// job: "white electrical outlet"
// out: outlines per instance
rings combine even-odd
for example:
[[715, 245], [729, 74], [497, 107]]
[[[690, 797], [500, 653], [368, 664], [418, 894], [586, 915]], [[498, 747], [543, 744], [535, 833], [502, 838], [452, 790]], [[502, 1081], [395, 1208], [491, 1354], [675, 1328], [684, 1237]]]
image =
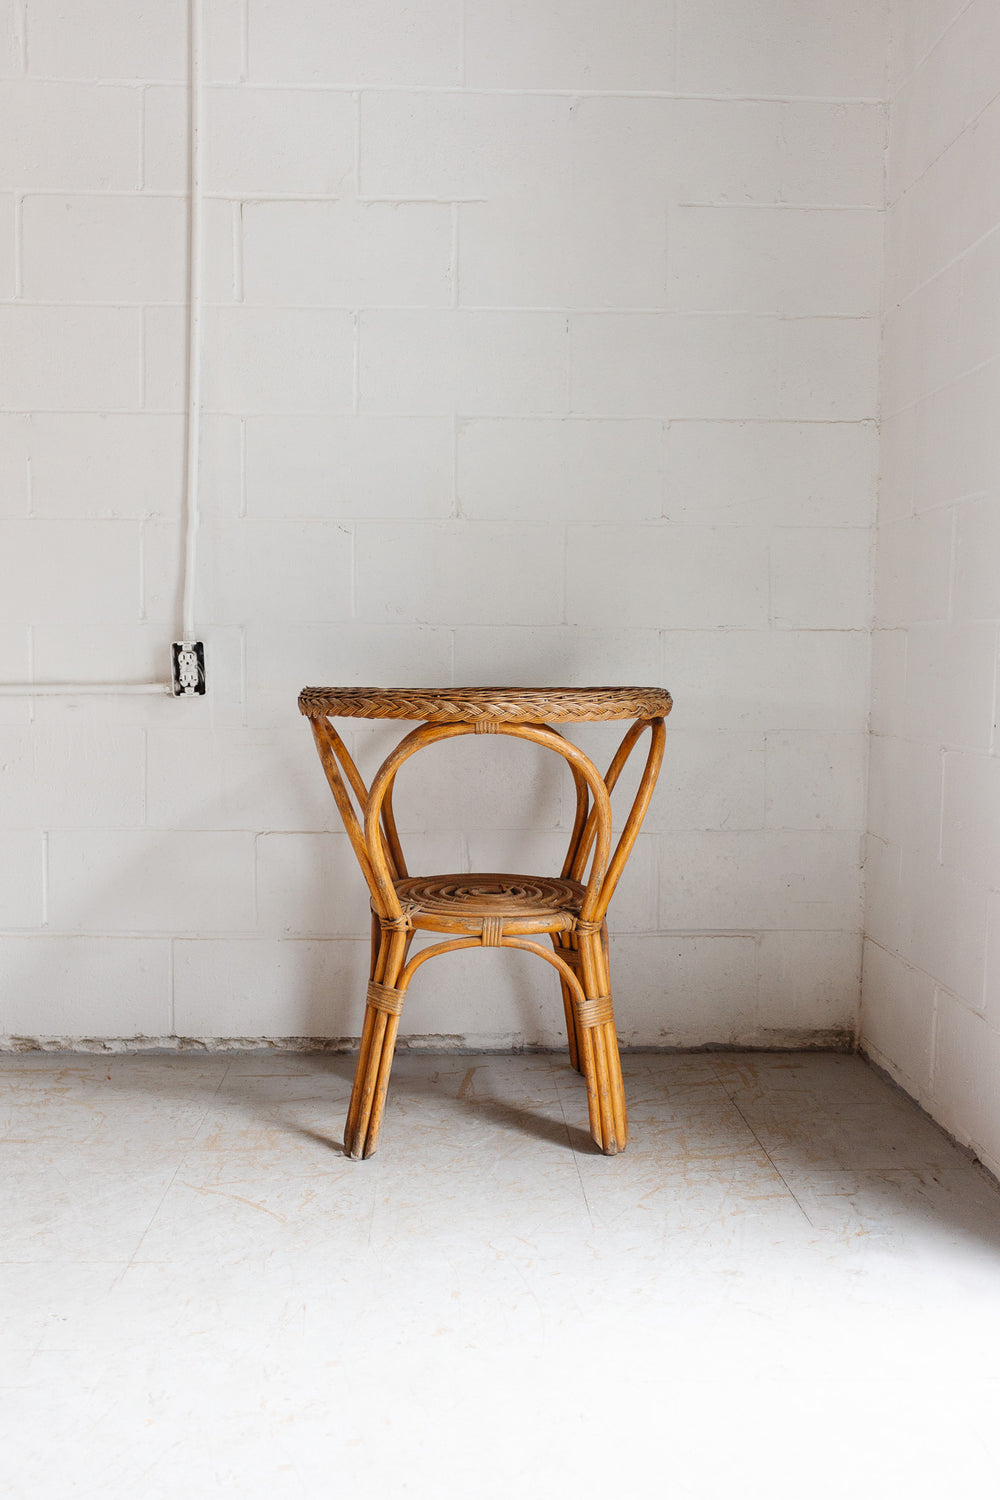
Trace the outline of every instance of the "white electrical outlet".
[[175, 696], [187, 696], [204, 695], [206, 691], [204, 644], [200, 642], [175, 642], [172, 646], [172, 674], [173, 692]]

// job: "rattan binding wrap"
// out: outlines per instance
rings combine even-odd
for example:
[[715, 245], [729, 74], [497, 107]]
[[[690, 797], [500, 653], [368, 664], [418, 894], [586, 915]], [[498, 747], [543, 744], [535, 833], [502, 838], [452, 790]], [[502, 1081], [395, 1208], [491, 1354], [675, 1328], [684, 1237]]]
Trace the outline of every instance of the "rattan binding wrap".
[[493, 915], [482, 918], [482, 943], [484, 947], [488, 946], [495, 947], [500, 946], [502, 942], [504, 920], [502, 916]]
[[368, 1005], [389, 1015], [399, 1016], [402, 1012], [404, 994], [400, 990], [371, 981], [368, 986], [367, 995], [367, 1001]]
[[575, 1009], [576, 1018], [579, 1024], [586, 1027], [592, 1027], [614, 1022], [613, 1006], [611, 997], [607, 995], [602, 995], [576, 1002]]
[[305, 687], [297, 698], [300, 712], [307, 717], [354, 717], [441, 722], [547, 723], [659, 718], [667, 716], [673, 703], [669, 693], [656, 687], [615, 687], [529, 689], [502, 687], [459, 687], [447, 689], [404, 689]]

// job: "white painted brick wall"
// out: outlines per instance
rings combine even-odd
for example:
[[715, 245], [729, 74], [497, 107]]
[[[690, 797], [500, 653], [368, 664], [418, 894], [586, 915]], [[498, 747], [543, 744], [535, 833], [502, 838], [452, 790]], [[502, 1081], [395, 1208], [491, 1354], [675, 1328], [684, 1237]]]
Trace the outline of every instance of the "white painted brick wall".
[[[302, 89], [294, 90], [243, 87], [208, 89], [205, 100], [205, 191], [234, 198], [336, 196], [348, 184], [355, 157], [355, 110], [350, 94]], [[147, 189], [182, 192], [186, 190], [188, 163], [186, 135], [187, 90], [164, 87], [144, 90], [144, 184]]]
[[144, 763], [147, 733], [141, 728], [84, 724], [61, 730], [39, 725], [18, 729], [0, 728], [0, 799], [5, 809], [4, 825], [10, 828], [140, 828], [144, 821]]
[[173, 1030], [179, 1035], [231, 1038], [285, 1036], [298, 1037], [348, 1037], [357, 1033], [356, 998], [368, 981], [369, 941], [299, 940], [285, 936], [277, 938], [254, 937], [248, 940], [222, 938], [179, 940], [174, 943], [174, 993]]
[[0, 525], [0, 618], [6, 623], [129, 624], [137, 618], [139, 599], [140, 528], [137, 522], [121, 520], [84, 521], [32, 517], [4, 520]]
[[[354, 323], [350, 312], [321, 309], [289, 308], [281, 310], [240, 306], [208, 308], [205, 320], [204, 404], [209, 411], [242, 414], [270, 412], [350, 412], [353, 406]], [[145, 407], [178, 411], [184, 403], [186, 320], [181, 308], [154, 306], [145, 315]]]
[[673, 731], [670, 742], [671, 796], [657, 798], [651, 806], [643, 827], [657, 832], [759, 829], [764, 825], [766, 772], [766, 736], [761, 733], [741, 733], [735, 730], [708, 732], [680, 728]]
[[1000, 335], [996, 291], [1000, 234], [1000, 196], [994, 169], [1000, 134], [1000, 15], [989, 0], [897, 7], [893, 21], [882, 375], [882, 472], [877, 543], [871, 768], [862, 1038], [871, 1053], [995, 1171], [1000, 1167], [1000, 1115], [996, 1085], [1000, 1037], [1000, 994], [997, 987], [1000, 785], [996, 717], [998, 666], [1000, 512], [996, 406], [1000, 393]]
[[790, 207], [782, 212], [755, 206], [709, 207], [681, 206], [672, 220], [669, 281], [672, 305], [721, 312], [740, 311], [767, 315], [780, 305], [788, 316], [808, 316], [815, 311], [817, 280], [825, 283], [828, 312], [846, 317], [868, 316], [878, 311], [880, 287], [881, 214], [873, 210], [849, 214], [839, 211]]
[[137, 10], [119, 0], [80, 0], [68, 9], [50, 0], [39, 0], [30, 7], [30, 67], [42, 76], [69, 79], [184, 79], [186, 72], [187, 15], [184, 0], [161, 0], [160, 4]]
[[185, 296], [186, 270], [186, 207], [182, 199], [139, 196], [48, 196], [25, 196], [21, 216], [24, 297], [36, 303], [145, 303], [178, 302]]
[[0, 342], [5, 352], [0, 374], [0, 400], [7, 411], [75, 410], [93, 408], [134, 410], [140, 406], [141, 314], [136, 308], [11, 304], [0, 307]]
[[69, 1040], [130, 1035], [168, 1037], [173, 1031], [171, 1012], [171, 940], [166, 937], [108, 938], [41, 933], [30, 936], [0, 938], [0, 974], [2, 981], [0, 1020], [4, 1034], [31, 1038], [42, 1033]]
[[592, 420], [539, 418], [522, 420], [471, 419], [461, 422], [457, 435], [457, 498], [462, 514], [473, 519], [534, 521], [540, 516], [578, 522], [601, 522], [608, 515], [608, 492], [614, 492], [618, 516], [626, 522], [660, 521], [664, 503], [663, 424], [653, 420]]
[[[321, 778], [315, 778], [312, 746], [296, 724], [266, 731], [242, 728], [192, 727], [181, 724], [147, 735], [145, 770], [145, 825], [167, 831], [179, 828], [213, 830], [295, 830], [340, 829], [339, 817]], [[178, 776], [178, 767], [185, 767], [187, 775]]]
[[362, 311], [359, 321], [360, 354], [358, 398], [362, 414], [539, 415], [568, 412], [568, 338], [566, 317], [553, 312], [459, 311]]
[[53, 191], [131, 192], [140, 187], [143, 95], [139, 89], [101, 83], [85, 84], [28, 77], [0, 80], [0, 112], [6, 124], [0, 140], [0, 178], [18, 193]]
[[352, 535], [345, 526], [329, 521], [308, 520], [277, 521], [253, 518], [220, 526], [206, 532], [206, 565], [203, 571], [206, 606], [221, 623], [244, 625], [251, 617], [263, 622], [348, 620], [352, 613]]
[[877, 341], [871, 319], [754, 317], [741, 314], [702, 315], [663, 313], [584, 314], [570, 319], [572, 411], [590, 415], [655, 415], [677, 418], [727, 420], [864, 420], [874, 409], [877, 368]]
[[274, 728], [288, 725], [288, 705], [306, 683], [319, 684], [331, 676], [330, 663], [335, 663], [334, 675], [345, 684], [360, 685], [392, 680], [402, 683], [447, 681], [451, 674], [453, 631], [443, 627], [363, 623], [352, 620], [334, 625], [327, 623], [249, 622], [245, 629], [246, 655], [246, 721], [253, 726]]
[[447, 417], [376, 417], [258, 416], [246, 420], [246, 513], [252, 517], [354, 517], [360, 512], [386, 519], [445, 519], [452, 516], [455, 462], [454, 425]]
[[817, 830], [855, 830], [865, 816], [865, 781], [859, 770], [864, 748], [855, 736], [787, 731], [766, 735], [766, 822], [768, 827]]
[[[622, 1023], [622, 1042], [646, 1038], [655, 1045], [694, 1045], [707, 1034], [717, 1034], [721, 1040], [734, 1041], [742, 1035], [758, 1034], [755, 1011], [757, 942], [749, 935], [729, 934], [715, 936], [659, 933], [654, 932], [638, 937], [627, 946], [619, 940], [614, 944], [611, 955], [619, 988], [624, 986], [633, 997], [630, 1016]], [[662, 1004], [664, 988], [674, 997], [669, 1008]]]
[[775, 528], [770, 546], [770, 618], [777, 627], [796, 629], [866, 630], [870, 614], [869, 554], [870, 536], [868, 528]]
[[[11, 473], [9, 495], [20, 494], [19, 514], [65, 519], [82, 518], [169, 516], [176, 525], [181, 513], [184, 445], [183, 420], [179, 416], [147, 413], [105, 414], [68, 412], [27, 415], [17, 432], [11, 432], [4, 443], [19, 472]], [[215, 434], [205, 434], [211, 443]]]
[[0, 896], [5, 914], [5, 925], [9, 930], [29, 929], [41, 924], [45, 917], [45, 836], [37, 830], [5, 831], [0, 835]]
[[571, 624], [623, 625], [673, 628], [764, 627], [768, 624], [768, 559], [765, 533], [758, 527], [727, 528], [606, 525], [568, 529], [566, 617]]
[[830, 95], [883, 95], [888, 15], [883, 7], [852, 0], [831, 7], [818, 0], [750, 0], [736, 7], [727, 0], [677, 0], [677, 86], [682, 92]]
[[810, 1026], [823, 1027], [834, 1034], [843, 1023], [842, 994], [860, 986], [862, 947], [860, 935], [853, 931], [801, 931], [764, 932], [760, 937], [757, 962], [758, 994], [755, 1035], [765, 1039], [769, 1033], [777, 1039], [790, 1031], [802, 1033]]
[[441, 87], [461, 80], [461, 0], [424, 0], [418, 8], [404, 0], [376, 0], [354, 12], [353, 8], [329, 4], [326, 0], [302, 0], [290, 7], [277, 0], [248, 0], [249, 76], [254, 83], [356, 87], [383, 84], [417, 84]]
[[503, 6], [473, 0], [465, 6], [465, 82], [474, 87], [489, 89], [671, 90], [674, 80], [674, 41], [675, 7], [671, 0], [627, 0], [612, 17], [601, 0], [557, 0], [541, 6], [526, 0]]
[[724, 731], [741, 730], [804, 729], [856, 731], [863, 719], [857, 715], [856, 696], [867, 672], [867, 641], [859, 631], [757, 630], [680, 630], [663, 637], [663, 675], [684, 711], [678, 725]]
[[0, 295], [5, 299], [10, 299], [15, 295], [17, 280], [17, 272], [15, 248], [16, 242], [17, 202], [12, 194], [1, 194], [0, 199]]
[[544, 626], [559, 624], [564, 617], [563, 589], [552, 559], [561, 555], [565, 545], [563, 530], [553, 526], [520, 527], [509, 523], [457, 521], [418, 526], [375, 524], [358, 525], [356, 539], [357, 614], [361, 620], [453, 624], [457, 618], [473, 624], [510, 623]]
[[254, 924], [253, 837], [242, 833], [141, 829], [118, 832], [109, 830], [78, 832], [59, 830], [48, 834], [48, 914], [55, 930], [142, 933], [199, 932], [205, 930], [251, 932]]
[[706, 905], [711, 912], [713, 928], [761, 930], [857, 930], [860, 917], [860, 899], [857, 885], [858, 839], [857, 833], [761, 830], [678, 832], [660, 843], [660, 924], [698, 931]]
[[472, 682], [479, 674], [493, 681], [540, 682], [547, 672], [566, 682], [609, 682], [627, 676], [634, 682], [658, 682], [662, 673], [662, 648], [660, 634], [656, 629], [585, 629], [562, 626], [547, 627], [544, 632], [532, 627], [501, 626], [497, 627], [464, 626], [454, 631], [454, 669], [456, 682]]
[[243, 214], [243, 282], [246, 299], [258, 304], [449, 306], [452, 301], [452, 213], [448, 204], [414, 203], [248, 203]]
[[[632, 1044], [780, 1041], [850, 1035], [857, 1015], [869, 611], [869, 547], [875, 488], [887, 6], [759, 0], [540, 0], [380, 0], [352, 7], [313, 0], [212, 0], [206, 4], [205, 409], [197, 627], [208, 648], [210, 695], [203, 701], [0, 698], [0, 1030], [14, 1035], [352, 1036], [367, 967], [366, 898], [294, 698], [304, 682], [664, 682], [676, 695], [662, 785], [611, 914], [621, 1035]], [[187, 21], [184, 1], [24, 0], [0, 37], [0, 678], [145, 680], [163, 675], [180, 604], [186, 339]], [[911, 781], [954, 708], [949, 797], [964, 818], [990, 750], [989, 728], [952, 685], [957, 665], [993, 682], [994, 578], [982, 559], [996, 533], [986, 496], [999, 460], [952, 390], [988, 413], [995, 387], [959, 354], [982, 350], [992, 259], [984, 245], [957, 278], [984, 316], [955, 332], [954, 387], [929, 386], [930, 360], [898, 358], [892, 380], [927, 397], [920, 431], [895, 418], [898, 543], [879, 575], [899, 580], [877, 643], [879, 714], [914, 719], [925, 696], [886, 677], [903, 658], [927, 671], [943, 706], [907, 738]], [[557, 866], [573, 813], [560, 773], [518, 746], [470, 741], [444, 747], [400, 784], [399, 811], [417, 869]], [[561, 1011], [552, 982], [516, 957], [459, 955], [416, 994], [403, 1029], [493, 1045], [560, 1041]], [[927, 195], [896, 215], [914, 230], [889, 256], [894, 288], [916, 292], [943, 246], [970, 244], [988, 209]], [[930, 557], [955, 505], [954, 562], [944, 606], [919, 617], [925, 631], [963, 629], [954, 643], [910, 630], [908, 559]], [[353, 725], [346, 739], [369, 771], [397, 736], [395, 727]], [[960, 494], [934, 435], [960, 431]], [[872, 833], [891, 838], [905, 815], [897, 798]], [[981, 171], [991, 137], [965, 148], [966, 172]], [[579, 740], [604, 759], [613, 736], [595, 727]], [[953, 906], [965, 875], [941, 866]], [[942, 202], [959, 214], [962, 230], [939, 223]], [[936, 861], [922, 834], [908, 852]], [[951, 861], [974, 854], [958, 832]]]

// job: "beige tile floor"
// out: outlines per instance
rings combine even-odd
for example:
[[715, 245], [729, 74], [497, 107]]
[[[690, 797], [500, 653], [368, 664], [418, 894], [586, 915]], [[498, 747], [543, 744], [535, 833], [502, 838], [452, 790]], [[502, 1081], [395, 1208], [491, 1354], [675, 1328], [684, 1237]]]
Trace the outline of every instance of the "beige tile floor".
[[559, 1056], [398, 1057], [380, 1154], [365, 1164], [346, 1161], [339, 1148], [353, 1058], [316, 1055], [115, 1056], [29, 1054], [0, 1060], [0, 1495], [155, 1500], [411, 1497], [761, 1497], [802, 1500], [991, 1497], [1000, 1491], [1000, 1189], [861, 1059], [828, 1054], [711, 1054], [626, 1058], [633, 1140], [624, 1156], [605, 1160], [590, 1145], [582, 1083]]

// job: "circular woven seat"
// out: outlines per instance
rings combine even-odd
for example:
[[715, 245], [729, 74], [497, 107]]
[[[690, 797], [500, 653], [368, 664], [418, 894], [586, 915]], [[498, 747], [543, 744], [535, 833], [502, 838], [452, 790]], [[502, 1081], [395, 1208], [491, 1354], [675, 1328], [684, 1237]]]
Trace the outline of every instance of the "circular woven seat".
[[414, 927], [435, 930], [457, 930], [479, 933], [484, 919], [500, 918], [506, 931], [513, 933], [549, 933], [572, 929], [584, 896], [584, 887], [574, 880], [530, 875], [488, 873], [465, 873], [425, 877], [408, 877], [394, 882], [396, 892]]
[[643, 687], [597, 687], [532, 689], [505, 687], [465, 687], [422, 689], [305, 687], [297, 698], [300, 711], [306, 717], [360, 717], [446, 723], [485, 721], [514, 724], [569, 722], [655, 718], [667, 716], [673, 703], [669, 693], [662, 689]]

